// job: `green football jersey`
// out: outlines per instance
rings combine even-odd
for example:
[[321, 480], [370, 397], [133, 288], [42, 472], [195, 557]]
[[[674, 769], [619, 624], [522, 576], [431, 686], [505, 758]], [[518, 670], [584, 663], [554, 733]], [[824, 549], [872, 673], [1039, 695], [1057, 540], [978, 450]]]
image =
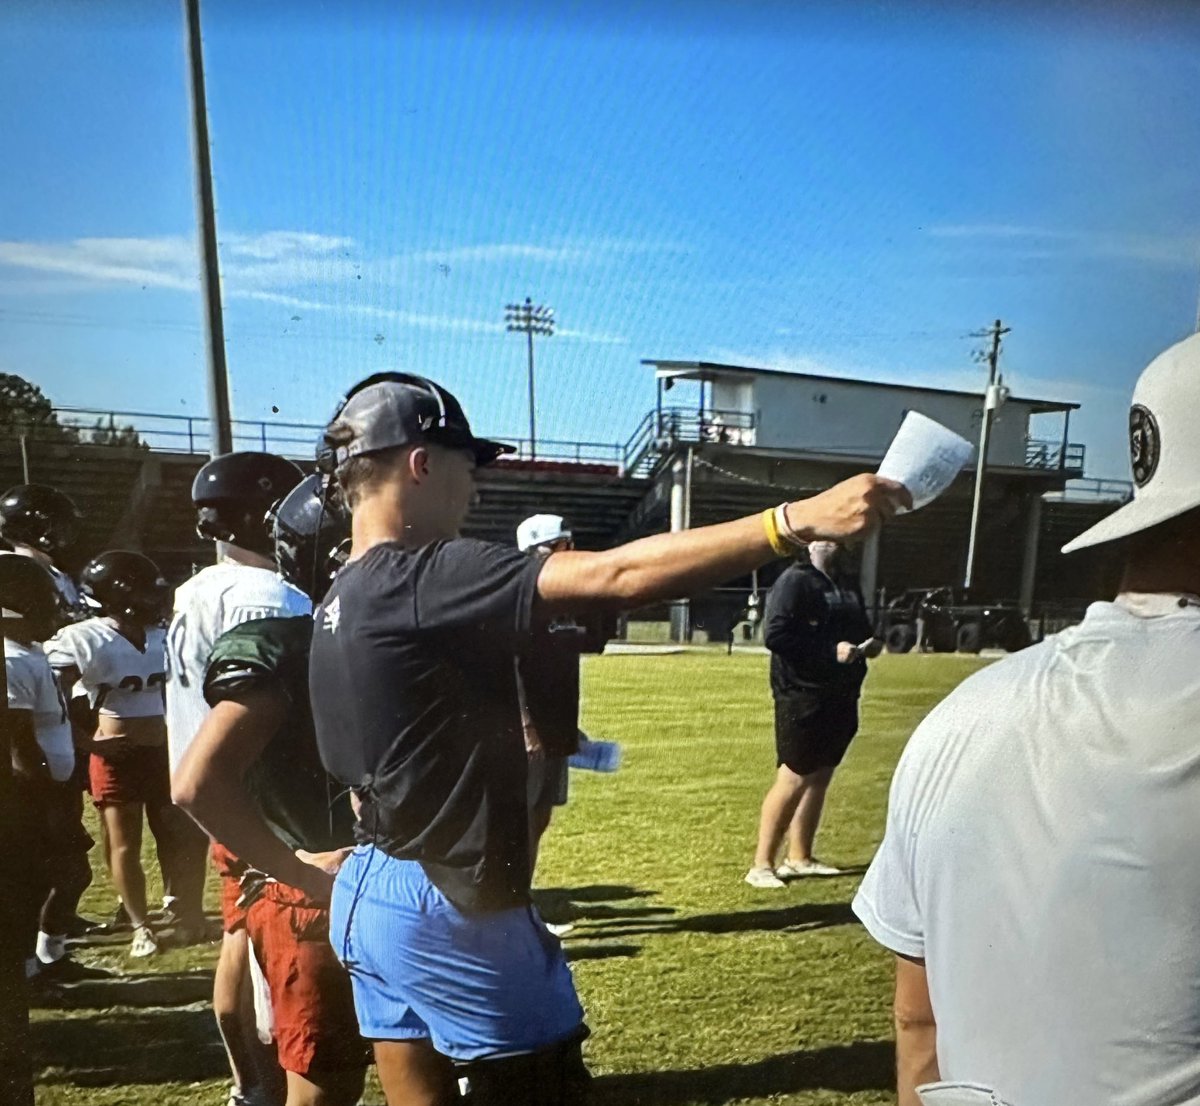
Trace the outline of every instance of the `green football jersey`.
[[310, 616], [256, 619], [241, 624], [222, 635], [213, 647], [203, 689], [210, 706], [225, 700], [239, 701], [262, 690], [282, 691], [291, 706], [286, 719], [247, 774], [246, 784], [267, 824], [291, 848], [319, 852], [354, 844], [354, 820], [348, 794], [341, 792], [321, 764], [314, 733], [308, 687], [308, 666], [313, 624]]

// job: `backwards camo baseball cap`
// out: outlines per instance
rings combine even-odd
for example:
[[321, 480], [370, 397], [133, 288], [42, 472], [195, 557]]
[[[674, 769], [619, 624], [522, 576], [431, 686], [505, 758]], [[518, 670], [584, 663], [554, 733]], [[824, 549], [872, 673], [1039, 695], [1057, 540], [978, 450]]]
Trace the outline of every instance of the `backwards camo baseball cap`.
[[352, 457], [403, 446], [430, 443], [471, 452], [479, 466], [489, 464], [502, 454], [515, 452], [514, 447], [474, 436], [460, 402], [448, 390], [425, 378], [406, 373], [386, 372], [368, 377], [349, 391], [326, 428], [318, 446], [318, 467], [325, 471], [334, 471]]
[[1135, 387], [1129, 418], [1130, 459], [1134, 486], [1133, 499], [1063, 547], [1063, 554], [1132, 536], [1200, 507], [1200, 435], [1195, 422], [1195, 411], [1200, 408], [1200, 333], [1176, 344], [1155, 358], [1141, 375]]

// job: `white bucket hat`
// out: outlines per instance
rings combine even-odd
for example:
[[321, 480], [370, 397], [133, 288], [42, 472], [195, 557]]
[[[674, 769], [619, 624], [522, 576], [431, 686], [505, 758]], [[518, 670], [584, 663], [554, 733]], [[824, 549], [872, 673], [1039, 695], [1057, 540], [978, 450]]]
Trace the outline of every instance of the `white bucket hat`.
[[1062, 547], [1063, 554], [1128, 537], [1170, 520], [1200, 506], [1200, 435], [1195, 424], [1195, 413], [1200, 407], [1200, 333], [1181, 341], [1156, 357], [1141, 375], [1135, 387], [1129, 418], [1130, 455], [1134, 488], [1134, 499]]
[[563, 517], [551, 514], [538, 514], [525, 519], [517, 528], [517, 543], [520, 551], [526, 552], [535, 547], [571, 537], [571, 531], [565, 527]]

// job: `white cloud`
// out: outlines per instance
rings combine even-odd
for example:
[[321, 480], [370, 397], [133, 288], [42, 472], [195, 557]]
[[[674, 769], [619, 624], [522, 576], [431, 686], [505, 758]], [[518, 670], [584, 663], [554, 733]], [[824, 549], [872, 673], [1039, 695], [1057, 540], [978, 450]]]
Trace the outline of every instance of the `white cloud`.
[[[504, 333], [506, 329], [503, 323], [469, 317], [428, 314], [362, 303], [336, 303], [262, 291], [249, 291], [236, 294], [241, 298], [276, 304], [295, 311], [335, 312], [339, 314], [396, 322], [406, 326], [456, 332], [498, 334]], [[556, 337], [596, 344], [627, 344], [628, 339], [618, 335], [570, 329], [555, 331]]]
[[183, 239], [167, 238], [144, 239], [84, 238], [65, 243], [0, 241], [0, 266], [80, 278], [99, 284], [133, 284], [150, 287], [188, 290], [196, 287], [194, 253], [189, 257]]
[[448, 265], [475, 262], [483, 263], [517, 261], [529, 261], [551, 264], [588, 264], [608, 257], [670, 252], [677, 252], [681, 247], [673, 243], [604, 238], [595, 240], [570, 242], [556, 245], [545, 245], [529, 243], [488, 243], [417, 251], [407, 255], [407, 260]]
[[929, 227], [926, 233], [935, 238], [973, 242], [988, 240], [1010, 246], [1025, 257], [1046, 257], [1071, 254], [1089, 257], [1103, 257], [1169, 266], [1195, 266], [1200, 264], [1200, 233], [1164, 234], [1118, 231], [1089, 231], [1010, 224], [945, 224]]
[[[340, 299], [333, 289], [364, 286], [351, 283], [368, 271], [374, 276], [373, 286], [398, 278], [402, 265], [439, 259], [441, 263], [479, 261], [583, 262], [596, 252], [636, 251], [650, 246], [615, 240], [561, 247], [509, 243], [420, 252], [382, 261], [363, 261], [354, 239], [299, 231], [273, 231], [255, 235], [232, 233], [221, 238], [222, 286], [225, 298], [271, 303], [297, 311], [327, 312], [394, 322], [405, 326], [465, 333], [500, 334], [506, 330], [502, 322], [461, 316], [423, 313]], [[193, 239], [183, 236], [79, 238], [63, 242], [0, 241], [0, 268], [48, 275], [35, 284], [39, 291], [77, 292], [86, 287], [131, 286], [196, 292], [199, 288], [197, 246]], [[564, 340], [600, 344], [627, 344], [626, 337], [563, 327], [555, 335]], [[321, 297], [295, 295], [295, 290], [321, 288]], [[12, 280], [12, 286], [28, 291], [34, 283]]]
[[221, 243], [227, 255], [235, 257], [246, 257], [266, 261], [274, 261], [299, 256], [307, 257], [324, 256], [341, 251], [345, 253], [356, 247], [352, 238], [329, 236], [306, 232], [286, 231], [273, 231], [255, 235], [232, 234], [224, 236]]
[[[199, 261], [196, 240], [181, 235], [152, 237], [84, 237], [62, 242], [0, 241], [0, 266], [29, 271], [59, 274], [100, 284], [120, 284], [191, 291], [198, 287]], [[281, 287], [347, 277], [353, 270], [347, 255], [354, 243], [349, 239], [298, 232], [271, 232], [252, 236], [233, 234], [222, 239], [222, 277], [233, 295], [246, 288]]]

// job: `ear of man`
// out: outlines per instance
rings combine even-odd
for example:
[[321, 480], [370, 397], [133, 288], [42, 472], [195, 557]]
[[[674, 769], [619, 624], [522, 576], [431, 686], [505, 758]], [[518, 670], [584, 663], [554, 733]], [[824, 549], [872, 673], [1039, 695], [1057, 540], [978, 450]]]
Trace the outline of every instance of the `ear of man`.
[[408, 471], [414, 483], [419, 484], [429, 477], [430, 471], [430, 451], [424, 446], [416, 446], [409, 451], [407, 458]]

